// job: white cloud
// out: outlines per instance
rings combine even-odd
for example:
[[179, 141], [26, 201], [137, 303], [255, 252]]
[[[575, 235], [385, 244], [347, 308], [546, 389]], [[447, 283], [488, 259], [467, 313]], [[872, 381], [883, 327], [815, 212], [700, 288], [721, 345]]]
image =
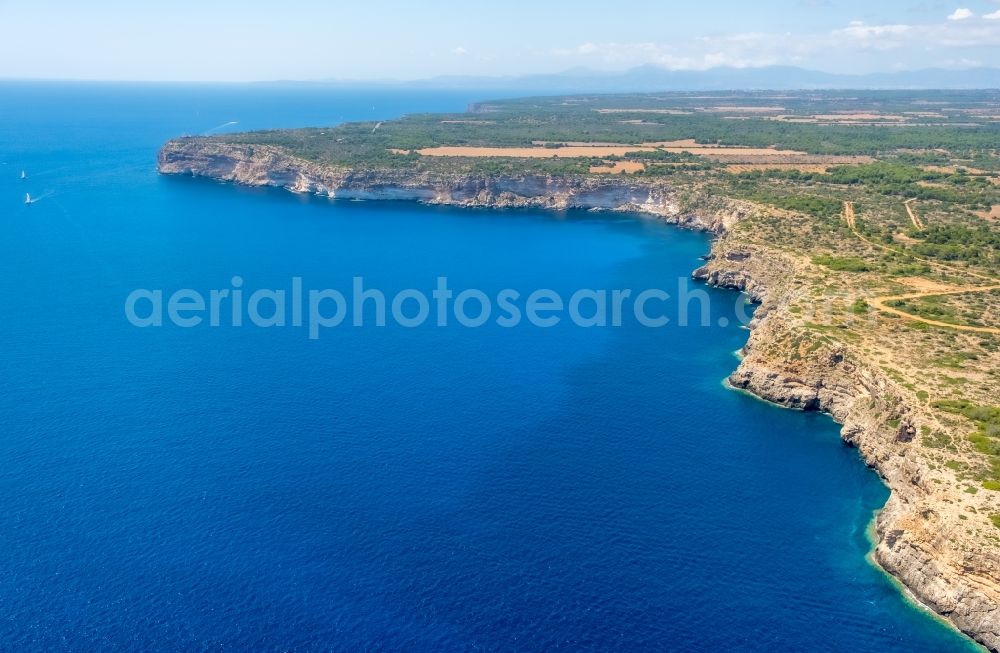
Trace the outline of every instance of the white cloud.
[[772, 65], [779, 61], [773, 54], [758, 51], [745, 53], [746, 46], [767, 35], [739, 35], [727, 44], [727, 39], [696, 38], [693, 46], [680, 53], [675, 44], [646, 42], [634, 43], [605, 42], [601, 43], [588, 42], [571, 49], [560, 49], [553, 52], [559, 56], [579, 56], [597, 60], [601, 63], [618, 66], [627, 65], [652, 64], [673, 70], [703, 70], [721, 66], [739, 68], [748, 68]]
[[1000, 23], [992, 21], [963, 21], [949, 21], [933, 24], [905, 25], [870, 25], [860, 22], [853, 22], [846, 27], [832, 32], [835, 44], [850, 43], [859, 48], [871, 50], [888, 50], [905, 47], [926, 52], [944, 48], [961, 48], [994, 47], [1000, 46]]
[[451, 53], [460, 56], [468, 54], [468, 50], [464, 47], [458, 46], [451, 50]]
[[941, 67], [945, 68], [960, 69], [978, 68], [984, 66], [984, 62], [982, 60], [969, 58], [961, 58], [959, 59], [949, 59], [941, 62]]
[[615, 69], [645, 64], [651, 64], [674, 70], [700, 70], [720, 66], [746, 68], [782, 64], [791, 64], [822, 68], [831, 56], [854, 63], [876, 57], [875, 53], [893, 52], [900, 68], [918, 65], [940, 66], [947, 62], [949, 67], [996, 66], [998, 61], [988, 53], [968, 50], [986, 48], [995, 50], [1000, 47], [1000, 16], [990, 20], [940, 20], [934, 23], [913, 23], [871, 24], [861, 21], [854, 21], [841, 28], [824, 32], [802, 33], [777, 32], [773, 33], [752, 32], [706, 36], [694, 36], [683, 40], [647, 42], [585, 42], [576, 46], [548, 51], [563, 59], [576, 59], [578, 64]]
[[913, 26], [902, 24], [878, 25], [868, 25], [860, 21], [853, 21], [845, 28], [835, 30], [831, 33], [835, 40], [840, 41], [846, 40], [853, 41], [857, 46], [870, 49], [887, 50], [901, 47], [904, 43], [905, 38], [914, 30]]
[[948, 20], [955, 21], [959, 21], [968, 19], [974, 16], [973, 12], [966, 8], [957, 8], [952, 14], [948, 16]]
[[1000, 10], [984, 15], [983, 18], [989, 20], [1000, 20]]
[[867, 39], [889, 37], [904, 34], [912, 29], [912, 26], [904, 24], [876, 25], [868, 25], [859, 21], [855, 21], [850, 23], [848, 27], [836, 31], [833, 33], [862, 40]]

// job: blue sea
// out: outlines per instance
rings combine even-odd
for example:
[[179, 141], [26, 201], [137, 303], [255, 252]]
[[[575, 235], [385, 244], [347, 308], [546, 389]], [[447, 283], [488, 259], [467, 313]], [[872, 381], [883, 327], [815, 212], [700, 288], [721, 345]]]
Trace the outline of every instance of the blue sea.
[[825, 416], [782, 410], [723, 386], [748, 335], [737, 317], [737, 293], [712, 289], [710, 326], [582, 328], [564, 321], [554, 327], [342, 325], [311, 341], [302, 328], [134, 326], [124, 317], [124, 300], [133, 289], [229, 289], [235, 275], [251, 288], [284, 288], [297, 276], [310, 288], [349, 288], [355, 275], [388, 293], [433, 286], [441, 275], [457, 290], [620, 288], [677, 290], [710, 247], [708, 237], [632, 216], [443, 208], [404, 203], [348, 202], [157, 175], [154, 157], [163, 140], [182, 134], [333, 124], [344, 120], [393, 118], [407, 112], [461, 110], [476, 93], [329, 89], [321, 86], [217, 86], [3, 83], [0, 92], [0, 650], [377, 650], [972, 651], [966, 640], [908, 601], [869, 560], [866, 530], [888, 492]]

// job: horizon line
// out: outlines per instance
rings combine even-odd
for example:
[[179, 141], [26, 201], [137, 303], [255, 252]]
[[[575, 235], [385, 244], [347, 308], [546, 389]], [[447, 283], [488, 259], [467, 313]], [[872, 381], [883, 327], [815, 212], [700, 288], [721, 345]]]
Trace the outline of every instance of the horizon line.
[[[507, 75], [446, 74], [412, 78], [339, 78], [335, 77], [298, 79], [203, 79], [172, 78], [162, 79], [75, 77], [0, 76], [0, 83], [15, 82], [99, 83], [226, 84], [230, 85], [283, 84], [375, 85], [384, 86], [418, 84], [431, 84], [435, 82], [460, 79], [477, 80], [493, 84], [507, 80], [513, 82], [538, 77], [559, 76], [580, 77], [582, 73], [588, 73], [598, 77], [611, 78], [643, 69], [655, 69], [665, 74], [708, 73], [721, 71], [742, 72], [786, 69], [839, 77], [856, 78], [935, 71], [944, 72], [1000, 71], [1000, 66], [982, 65], [955, 68], [933, 67], [910, 68], [859, 73], [830, 71], [783, 64], [760, 66], [715, 66], [703, 69], [662, 67], [654, 64], [643, 64], [635, 67], [614, 70], [582, 67], [568, 68], [553, 72], [516, 73]], [[907, 87], [915, 90], [934, 90], [938, 87]], [[999, 79], [997, 86], [982, 87], [977, 90], [988, 90], [1000, 87]], [[753, 87], [753, 90], [769, 90], [764, 87]], [[866, 90], [875, 90], [880, 87], [865, 87]], [[808, 87], [801, 90], [816, 90]]]

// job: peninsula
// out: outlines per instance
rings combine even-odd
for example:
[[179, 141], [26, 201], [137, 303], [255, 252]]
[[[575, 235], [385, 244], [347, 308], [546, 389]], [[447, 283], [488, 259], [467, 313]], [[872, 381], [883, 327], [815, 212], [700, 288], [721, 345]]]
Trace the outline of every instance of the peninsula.
[[740, 363], [729, 383], [784, 406], [829, 413], [843, 426], [842, 435], [884, 479], [892, 494], [876, 519], [874, 561], [904, 584], [913, 596], [989, 649], [1000, 650], [1000, 314], [1000, 91], [853, 92], [666, 93], [666, 94], [551, 97], [477, 103], [461, 114], [408, 116], [395, 121], [175, 139], [159, 151], [159, 171], [346, 199], [388, 199], [482, 207], [578, 208], [649, 214], [672, 224], [711, 231], [716, 237], [705, 265], [693, 273], [708, 283], [744, 291], [760, 304]]

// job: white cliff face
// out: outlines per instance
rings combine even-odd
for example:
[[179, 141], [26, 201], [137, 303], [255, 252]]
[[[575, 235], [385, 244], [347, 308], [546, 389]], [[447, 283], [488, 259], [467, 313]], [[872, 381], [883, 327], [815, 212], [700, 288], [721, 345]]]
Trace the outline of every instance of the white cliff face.
[[797, 323], [787, 309], [800, 290], [789, 282], [796, 277], [796, 261], [772, 249], [743, 243], [728, 235], [733, 226], [757, 208], [744, 202], [715, 197], [708, 209], [684, 212], [672, 187], [662, 181], [619, 177], [567, 177], [547, 175], [434, 175], [396, 170], [354, 170], [325, 166], [292, 157], [275, 147], [228, 144], [204, 139], [185, 139], [168, 142], [158, 155], [159, 171], [168, 174], [188, 174], [255, 186], [272, 186], [334, 198], [404, 200], [474, 207], [518, 207], [622, 211], [647, 214], [681, 226], [710, 231], [717, 235], [710, 261], [694, 275], [714, 285], [742, 290], [759, 303], [742, 362], [729, 379], [732, 385], [787, 407], [828, 412], [843, 425], [842, 435], [883, 478], [893, 493], [877, 519], [875, 560], [904, 583], [914, 596], [995, 652], [1000, 650], [1000, 553], [965, 541], [955, 513], [949, 509], [948, 490], [928, 481], [928, 463], [914, 451], [913, 424], [915, 408], [907, 405], [906, 395], [873, 363], [839, 345], [824, 345], [799, 356], [789, 356], [788, 343]]
[[254, 186], [282, 187], [294, 192], [317, 194], [333, 198], [362, 199], [407, 200], [464, 206], [515, 207], [558, 209], [586, 209], [641, 212], [664, 217], [676, 217], [679, 211], [670, 188], [654, 182], [623, 182], [622, 178], [563, 177], [536, 174], [491, 176], [470, 174], [438, 175], [391, 170], [377, 171], [357, 171], [324, 166], [290, 157], [274, 147], [235, 145], [195, 139], [171, 141], [159, 152], [159, 170], [168, 174], [189, 174]]

